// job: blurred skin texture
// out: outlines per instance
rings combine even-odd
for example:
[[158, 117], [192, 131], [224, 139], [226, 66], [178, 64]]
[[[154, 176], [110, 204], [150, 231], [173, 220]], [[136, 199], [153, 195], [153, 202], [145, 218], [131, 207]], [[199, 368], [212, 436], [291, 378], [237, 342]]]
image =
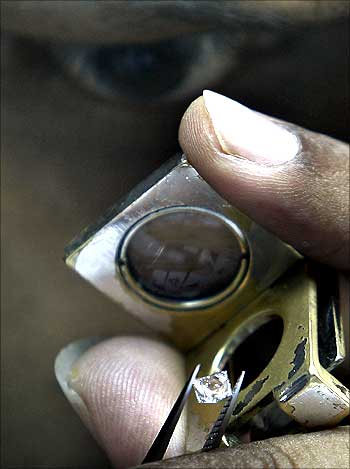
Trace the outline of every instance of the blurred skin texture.
[[[107, 208], [178, 149], [177, 134], [181, 116], [191, 101], [209, 87], [259, 111], [341, 139], [347, 136], [347, 2], [281, 2], [275, 1], [229, 2], [173, 1], [155, 2], [3, 1], [1, 5], [2, 47], [1, 75], [2, 89], [1, 151], [2, 155], [2, 324], [4, 467], [61, 466], [109, 467], [107, 459], [62, 396], [54, 378], [53, 365], [56, 355], [65, 345], [82, 337], [94, 336], [149, 335], [149, 331], [69, 271], [60, 259], [65, 245], [77, 232], [100, 216]], [[99, 54], [106, 53], [106, 46], [118, 46], [118, 57], [142, 57], [136, 64], [138, 80], [133, 84], [132, 68], [126, 66], [124, 74], [107, 83], [97, 56], [92, 63], [84, 59], [96, 44], [104, 48]], [[163, 57], [154, 47], [170, 39], [177, 62], [156, 63], [161, 94], [142, 81], [145, 56]], [[190, 54], [184, 56], [179, 53], [178, 38], [188, 42]], [[179, 69], [182, 78], [167, 81]], [[140, 52], [129, 47], [142, 45], [147, 47]]]

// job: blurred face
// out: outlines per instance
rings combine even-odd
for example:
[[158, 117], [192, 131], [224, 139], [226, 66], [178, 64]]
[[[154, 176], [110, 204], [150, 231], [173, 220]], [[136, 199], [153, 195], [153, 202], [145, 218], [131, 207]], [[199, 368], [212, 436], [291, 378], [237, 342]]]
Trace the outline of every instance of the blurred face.
[[298, 2], [260, 1], [240, 2], [170, 1], [99, 1], [2, 1], [2, 88], [3, 250], [4, 286], [4, 371], [8, 388], [5, 422], [8, 451], [6, 465], [86, 465], [101, 464], [104, 458], [61, 396], [54, 382], [53, 361], [60, 348], [69, 342], [84, 336], [144, 332], [142, 327], [66, 269], [61, 260], [64, 246], [79, 230], [96, 219], [107, 208], [177, 150], [177, 129], [180, 117], [191, 100], [208, 88], [221, 92], [258, 110], [345, 139], [348, 119], [344, 112], [344, 98], [346, 90], [346, 33], [345, 2]]

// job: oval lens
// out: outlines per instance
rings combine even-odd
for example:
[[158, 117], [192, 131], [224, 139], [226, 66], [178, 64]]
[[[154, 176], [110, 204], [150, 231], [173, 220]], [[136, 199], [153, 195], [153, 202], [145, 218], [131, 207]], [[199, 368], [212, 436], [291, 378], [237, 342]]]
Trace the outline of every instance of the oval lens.
[[129, 240], [125, 250], [124, 260], [131, 276], [143, 289], [155, 296], [172, 300], [185, 301], [203, 299], [220, 293], [228, 287], [234, 280], [240, 269], [243, 254], [240, 240], [230, 224], [213, 212], [191, 209], [178, 209], [173, 211], [158, 214], [140, 225]]

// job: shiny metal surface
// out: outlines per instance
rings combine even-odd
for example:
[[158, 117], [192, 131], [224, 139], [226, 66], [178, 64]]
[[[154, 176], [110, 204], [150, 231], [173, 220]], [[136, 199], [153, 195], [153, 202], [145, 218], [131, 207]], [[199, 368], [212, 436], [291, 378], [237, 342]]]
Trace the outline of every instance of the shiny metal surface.
[[243, 380], [245, 375], [243, 370], [234, 386], [232, 393], [230, 397], [227, 401], [223, 407], [208, 436], [205, 442], [203, 447], [203, 451], [209, 451], [213, 449], [218, 448], [221, 444], [228, 424], [234, 410], [236, 406], [238, 396], [241, 389]]
[[[241, 392], [231, 422], [231, 429], [249, 428], [249, 421], [274, 399], [282, 411], [303, 427], [327, 427], [335, 425], [349, 414], [349, 390], [327, 370], [320, 364], [318, 342], [318, 302], [316, 282], [305, 266], [300, 266], [263, 293], [223, 327], [189, 355], [188, 365], [197, 360], [201, 360], [203, 373], [208, 374], [214, 373], [224, 368], [229, 359], [234, 360], [234, 353], [240, 343], [262, 324], [277, 316], [282, 318], [284, 326], [282, 338], [273, 357], [257, 378], [250, 382]], [[197, 435], [199, 427], [208, 430], [219, 408], [215, 405], [205, 410], [192, 399], [191, 404], [191, 414], [190, 435]], [[340, 350], [344, 346], [343, 339], [337, 328], [336, 335]], [[197, 449], [190, 436], [189, 443], [191, 450]], [[252, 355], [261, 353], [257, 349], [251, 351]], [[339, 363], [339, 354], [334, 358]]]
[[[225, 368], [229, 361], [234, 363], [236, 349], [253, 333], [276, 317], [282, 324], [280, 342], [276, 343], [267, 362], [255, 377], [248, 369], [247, 376], [250, 380], [241, 391], [229, 426], [239, 431], [263, 410], [268, 416], [269, 404], [276, 402], [280, 411], [278, 418], [286, 424], [288, 419], [306, 427], [331, 426], [341, 421], [349, 412], [349, 391], [329, 372], [344, 359], [344, 339], [341, 321], [333, 300], [327, 300], [322, 311], [320, 307], [328, 293], [317, 287], [316, 280], [304, 260], [298, 266], [292, 267], [301, 257], [296, 251], [259, 226], [226, 202], [207, 184], [187, 162], [185, 158], [175, 157], [135, 191], [120, 205], [113, 208], [100, 224], [72, 243], [66, 259], [67, 264], [104, 293], [158, 332], [162, 333], [181, 349], [188, 351], [187, 364], [191, 369], [197, 363], [202, 363], [201, 375], [210, 375]], [[242, 257], [240, 269], [227, 289], [216, 295], [188, 300], [162, 297], [147, 290], [127, 266], [129, 261], [127, 253], [133, 238], [151, 221], [161, 220], [161, 214], [182, 213], [195, 213], [207, 214], [208, 218], [214, 215], [231, 227], [233, 237], [239, 241]], [[188, 451], [200, 449], [209, 430], [218, 413], [219, 405], [203, 406], [190, 399]], [[146, 239], [145, 248], [149, 253], [136, 250], [133, 263], [139, 258], [138, 275], [142, 275], [157, 258], [160, 245], [163, 250], [169, 237], [169, 230], [160, 223], [157, 227], [155, 244]], [[334, 345], [332, 349], [322, 346], [320, 332], [322, 319], [332, 326], [327, 332]], [[248, 355], [260, 354], [258, 345], [253, 344]], [[277, 338], [270, 334], [264, 340], [263, 348]], [[170, 236], [172, 240], [183, 241], [180, 232]], [[194, 232], [186, 235], [190, 244]], [[168, 262], [167, 269], [178, 267]], [[139, 267], [146, 261], [146, 268]], [[325, 359], [328, 366], [321, 365]]]
[[[169, 338], [182, 349], [188, 350], [201, 341], [255, 298], [301, 257], [296, 251], [255, 223], [221, 198], [198, 174], [194, 168], [189, 165], [184, 157], [175, 157], [152, 175], [120, 204], [112, 208], [98, 226], [87, 230], [68, 247], [66, 263], [101, 291], [151, 327]], [[244, 236], [249, 247], [250, 259], [245, 276], [233, 294], [224, 297], [213, 305], [204, 304], [191, 313], [184, 307], [170, 308], [168, 304], [161, 307], [146, 299], [146, 294], [140, 295], [130, 288], [115, 268], [115, 258], [126, 234], [140, 219], [153, 212], [173, 206], [188, 206], [214, 212], [219, 216], [232, 223]]]
[[162, 459], [166, 451], [170, 441], [184, 408], [187, 403], [192, 387], [200, 368], [200, 364], [197, 364], [191, 373], [172, 408], [167, 418], [141, 464], [145, 464]]

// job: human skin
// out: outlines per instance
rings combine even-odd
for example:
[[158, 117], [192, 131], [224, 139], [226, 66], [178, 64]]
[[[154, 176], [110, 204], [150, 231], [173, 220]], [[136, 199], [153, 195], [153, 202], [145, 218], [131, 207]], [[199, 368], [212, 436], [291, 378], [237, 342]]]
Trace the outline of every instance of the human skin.
[[[181, 19], [171, 31], [164, 19], [168, 14], [154, 12], [148, 22], [143, 19], [143, 10], [133, 10], [130, 16], [142, 26], [130, 37], [125, 14], [111, 13], [111, 1], [100, 7], [105, 13], [90, 16], [91, 29], [69, 25], [71, 14], [58, 15], [52, 2], [46, 2], [48, 13], [52, 12], [53, 22], [49, 28], [35, 13], [45, 2], [30, 5], [31, 12], [25, 25], [15, 2], [2, 2], [2, 29], [14, 32], [21, 40], [2, 35], [2, 187], [3, 255], [2, 261], [3, 303], [2, 339], [5, 407], [2, 415], [4, 427], [5, 466], [57, 465], [62, 466], [107, 466], [107, 460], [61, 396], [52, 371], [56, 353], [68, 343], [82, 337], [93, 336], [150, 335], [147, 330], [68, 271], [60, 260], [65, 243], [154, 169], [177, 149], [177, 131], [180, 118], [190, 101], [209, 85], [201, 82], [196, 92], [184, 93], [175, 103], [164, 100], [151, 109], [130, 99], [130, 104], [100, 100], [65, 77], [59, 66], [52, 66], [43, 47], [49, 39], [57, 44], [75, 39], [88, 42], [145, 41], [162, 39], [182, 33], [226, 26], [228, 36], [233, 36], [239, 24], [254, 44], [256, 32], [249, 18], [262, 16], [260, 11], [248, 15], [238, 8], [232, 17], [219, 9], [210, 11], [194, 5], [190, 15], [173, 2], [167, 11]], [[328, 7], [329, 21], [316, 26], [312, 15], [304, 19], [307, 31], [301, 45], [296, 38], [303, 15], [288, 16], [288, 24], [292, 31], [288, 52], [279, 53], [279, 47], [258, 57], [244, 49], [239, 64], [232, 63], [226, 76], [218, 80], [217, 89], [261, 111], [344, 139], [347, 131], [347, 120], [344, 103], [346, 75], [344, 64], [346, 20], [335, 18], [336, 8]], [[269, 17], [270, 9], [278, 2], [272, 2], [270, 7], [264, 6], [266, 23], [272, 25], [284, 19], [285, 12]], [[118, 18], [119, 24], [105, 22], [105, 18]], [[12, 12], [12, 19], [4, 13], [8, 7]], [[163, 27], [153, 27], [159, 19]], [[41, 38], [41, 44], [29, 40]], [[57, 1], [55, 8], [62, 8]]]

